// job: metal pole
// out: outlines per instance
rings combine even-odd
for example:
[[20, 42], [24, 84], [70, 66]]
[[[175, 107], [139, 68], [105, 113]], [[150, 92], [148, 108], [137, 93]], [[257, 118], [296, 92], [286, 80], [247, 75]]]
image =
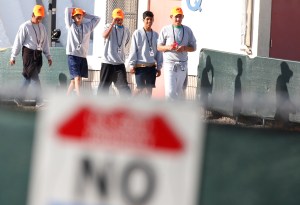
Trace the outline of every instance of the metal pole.
[[[52, 0], [52, 17], [51, 24], [52, 22], [51, 31], [51, 35], [53, 30], [54, 31], [55, 28], [56, 30], [56, 4], [57, 0]], [[56, 42], [55, 41], [51, 41], [53, 47], [57, 46], [56, 45]]]
[[52, 16], [52, 0], [48, 0], [49, 4], [48, 5], [48, 26], [47, 24], [48, 30], [47, 28], [49, 43], [50, 41], [50, 47], [51, 45], [51, 32]]
[[48, 0], [48, 4], [49, 2], [48, 7], [48, 24], [47, 28], [48, 26], [48, 32], [47, 30], [48, 34], [48, 38], [50, 43], [50, 46], [52, 46], [51, 43], [51, 29], [52, 25], [51, 27], [52, 21], [52, 0]]

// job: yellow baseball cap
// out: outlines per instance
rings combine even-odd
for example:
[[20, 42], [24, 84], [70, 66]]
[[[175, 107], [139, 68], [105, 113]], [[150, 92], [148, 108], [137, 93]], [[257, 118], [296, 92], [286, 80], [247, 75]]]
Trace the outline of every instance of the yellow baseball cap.
[[39, 17], [39, 16], [44, 17], [45, 15], [44, 7], [40, 5], [35, 5], [33, 9], [34, 16]]
[[115, 20], [117, 18], [124, 19], [124, 13], [122, 9], [118, 8], [114, 9], [112, 13], [112, 16]]
[[83, 15], [84, 14], [84, 10], [83, 10], [80, 8], [74, 8], [72, 12], [72, 16], [74, 16], [78, 14]]
[[171, 15], [175, 16], [179, 14], [183, 15], [183, 12], [181, 7], [174, 7], [173, 9], [172, 7], [171, 14]]

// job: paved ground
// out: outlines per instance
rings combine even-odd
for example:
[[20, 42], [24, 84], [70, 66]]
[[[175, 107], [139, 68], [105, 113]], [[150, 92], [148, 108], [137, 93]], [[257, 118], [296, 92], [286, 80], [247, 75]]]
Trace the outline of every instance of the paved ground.
[[279, 129], [300, 132], [300, 124], [291, 122], [285, 123], [280, 122], [276, 121], [273, 119], [264, 119], [256, 117], [243, 116], [239, 116], [238, 118], [231, 117], [229, 116], [225, 116], [219, 113], [207, 112], [206, 111], [204, 118], [203, 118], [206, 122], [210, 123], [221, 124], [225, 124], [237, 126], [244, 127], [267, 129]]
[[[241, 116], [237, 118], [232, 117], [230, 116], [226, 116], [216, 112], [207, 111], [201, 110], [199, 114], [201, 115], [203, 120], [208, 123], [220, 124], [237, 126], [261, 129], [280, 129], [300, 132], [300, 123], [295, 123], [291, 122], [285, 123], [276, 122], [275, 120], [271, 119], [262, 119], [257, 117]], [[3, 107], [8, 107], [11, 109], [15, 109], [24, 111], [35, 112], [41, 111], [47, 109], [47, 103], [43, 106], [38, 108], [35, 106], [35, 102], [29, 102], [31, 101], [26, 102], [21, 106], [17, 106], [12, 100], [8, 101], [0, 101], [0, 105]]]

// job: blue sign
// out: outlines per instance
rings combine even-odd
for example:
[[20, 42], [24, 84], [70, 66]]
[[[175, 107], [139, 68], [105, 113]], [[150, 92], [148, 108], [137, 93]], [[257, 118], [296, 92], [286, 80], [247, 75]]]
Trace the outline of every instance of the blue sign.
[[199, 10], [201, 13], [202, 9], [201, 7], [202, 1], [203, 0], [197, 0], [193, 1], [195, 2], [193, 6], [192, 6], [190, 1], [192, 0], [186, 0], [187, 5], [190, 10], [195, 11]]

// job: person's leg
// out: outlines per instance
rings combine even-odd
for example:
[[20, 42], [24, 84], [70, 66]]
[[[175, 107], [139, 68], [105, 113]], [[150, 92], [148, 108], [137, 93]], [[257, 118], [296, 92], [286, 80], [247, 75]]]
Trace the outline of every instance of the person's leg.
[[76, 76], [74, 79], [74, 88], [76, 89], [74, 89], [76, 93], [77, 96], [80, 96], [80, 91], [81, 81], [81, 77], [80, 76]]
[[26, 97], [28, 88], [31, 81], [31, 79], [29, 78], [27, 78], [23, 76], [23, 81], [20, 88], [17, 92], [17, 94], [14, 98], [14, 102], [15, 102], [17, 106], [21, 106]]
[[83, 89], [82, 88], [82, 78], [88, 78], [88, 66], [87, 59], [85, 58], [80, 58], [80, 69], [79, 67], [80, 77], [79, 75], [77, 79], [75, 76], [75, 91], [76, 89], [76, 85], [78, 85], [78, 93], [82, 93], [79, 90]]
[[177, 99], [176, 86], [177, 85], [176, 81], [177, 75], [177, 71], [174, 71], [173, 69], [174, 65], [170, 64], [164, 64], [164, 73], [165, 91], [165, 96], [167, 100], [175, 100]]
[[34, 63], [33, 59], [34, 51], [29, 49], [25, 47], [23, 47], [22, 50], [23, 69], [22, 76], [23, 76], [23, 80], [19, 89], [17, 92], [17, 95], [14, 100], [15, 101], [17, 105], [22, 105], [22, 103], [25, 99], [27, 95], [27, 91], [29, 86], [31, 82], [31, 78], [28, 74], [34, 69]]
[[178, 98], [179, 98], [183, 99], [185, 96], [183, 94], [184, 83], [186, 79], [187, 75], [187, 71], [185, 69], [184, 71], [180, 70], [176, 73], [178, 73], [177, 77], [176, 86], [176, 91]]
[[71, 78], [71, 80], [67, 93], [67, 95], [70, 95], [74, 90], [76, 94], [78, 96], [80, 96], [80, 94], [81, 72], [82, 60], [83, 58], [75, 56], [69, 55], [68, 56], [68, 60], [69, 70]]
[[186, 71], [186, 76], [183, 84], [182, 97], [180, 98], [184, 99], [188, 98], [187, 97], [186, 93], [188, 85], [188, 76]]
[[29, 78], [23, 77], [23, 81], [20, 89], [20, 96], [21, 98], [25, 98], [26, 96], [27, 91], [29, 86], [31, 82], [31, 78]]
[[33, 90], [33, 93], [36, 99], [36, 104], [39, 104], [43, 102], [42, 94], [42, 90], [40, 81], [38, 71], [39, 70], [35, 69], [32, 74], [31, 78], [31, 82]]
[[145, 86], [145, 78], [144, 80], [145, 69], [143, 68], [136, 68], [135, 70], [135, 74], [136, 88], [134, 90], [133, 95], [136, 96], [143, 94]]
[[152, 94], [152, 87], [147, 87], [145, 88], [144, 89], [144, 96], [150, 98], [151, 98]]
[[156, 67], [154, 66], [152, 67], [148, 67], [146, 68], [145, 77], [144, 76], [145, 80], [145, 95], [150, 98], [152, 95], [152, 89], [155, 88], [156, 76]]
[[120, 95], [130, 95], [131, 93], [131, 91], [128, 85], [127, 76], [125, 66], [126, 65], [123, 64], [115, 66], [115, 72], [113, 77], [113, 81], [118, 90]]
[[101, 93], [108, 94], [109, 90], [110, 85], [111, 86], [115, 68], [114, 66], [110, 64], [103, 63], [101, 64], [100, 77], [100, 82], [98, 87], [98, 91], [97, 94], [100, 95]]
[[67, 92], [67, 96], [68, 96], [73, 92], [75, 85], [74, 80], [73, 78], [70, 82]]
[[138, 88], [136, 87], [133, 92], [133, 94], [132, 92], [133, 96], [138, 96], [143, 95], [144, 91], [145, 92], [144, 88]]

